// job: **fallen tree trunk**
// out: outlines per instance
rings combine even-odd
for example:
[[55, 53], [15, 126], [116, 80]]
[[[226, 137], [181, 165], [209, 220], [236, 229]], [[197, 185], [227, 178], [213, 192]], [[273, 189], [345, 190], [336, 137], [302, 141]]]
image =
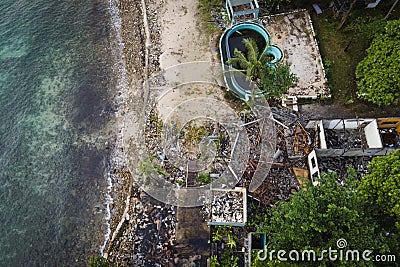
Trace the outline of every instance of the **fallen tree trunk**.
[[396, 0], [393, 4], [388, 12], [384, 18], [386, 20], [387, 20], [393, 10], [399, 1], [400, 0]]
[[358, 0], [353, 0], [351, 4], [350, 5], [348, 12], [347, 12], [344, 14], [338, 27], [338, 30], [340, 30], [343, 26], [351, 12], [352, 9], [354, 5], [357, 1]]

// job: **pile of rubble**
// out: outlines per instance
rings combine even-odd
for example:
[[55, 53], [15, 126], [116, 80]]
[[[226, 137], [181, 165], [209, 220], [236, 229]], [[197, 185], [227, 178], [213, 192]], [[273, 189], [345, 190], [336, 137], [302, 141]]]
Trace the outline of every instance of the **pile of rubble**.
[[243, 197], [244, 197], [242, 192], [228, 191], [230, 192], [221, 192], [218, 194], [214, 194], [211, 205], [211, 211], [210, 218], [211, 222], [240, 223], [244, 223], [244, 211], [245, 213], [243, 202]]
[[294, 174], [290, 164], [274, 164], [271, 168], [267, 178], [263, 181], [263, 184], [251, 195], [260, 200], [263, 205], [274, 205], [278, 201], [288, 201], [292, 193], [299, 190], [299, 184]]
[[368, 169], [367, 168], [369, 163], [372, 159], [372, 157], [363, 156], [365, 157], [322, 157], [318, 159], [319, 166], [320, 172], [327, 173], [332, 172], [336, 172], [340, 178], [344, 178], [348, 176], [348, 169], [351, 168], [355, 169], [357, 172], [357, 178], [361, 179], [361, 176], [367, 173]]
[[173, 254], [173, 246], [175, 241], [176, 207], [171, 207], [164, 205], [153, 205], [148, 202], [145, 206], [140, 203], [135, 207], [138, 212], [137, 217], [137, 226], [134, 239], [133, 260], [134, 265], [141, 266], [156, 259], [159, 264], [162, 257], [167, 263]]
[[351, 129], [339, 130], [325, 129], [325, 131], [327, 143], [328, 148], [338, 149], [345, 148], [367, 148], [366, 145], [367, 143], [365, 139], [365, 135], [360, 133], [361, 132], [357, 129]]
[[289, 159], [303, 158], [307, 156], [311, 152], [313, 148], [313, 141], [312, 137], [304, 128], [302, 124], [297, 122], [297, 123], [283, 130], [285, 138], [287, 151]]
[[[176, 229], [176, 207], [166, 205], [153, 199], [140, 191], [136, 191], [135, 196], [136, 201], [133, 203], [129, 217], [121, 236], [114, 241], [113, 248], [107, 257], [114, 262], [123, 263], [129, 266], [158, 266], [165, 266], [172, 262], [175, 254], [174, 250]], [[119, 253], [114, 254], [115, 250]]]
[[253, 175], [257, 168], [258, 163], [260, 158], [260, 148], [259, 146], [261, 141], [260, 124], [255, 115], [250, 112], [241, 112], [239, 115], [242, 121], [244, 122], [246, 131], [248, 136], [250, 149], [249, 154], [248, 160], [248, 164], [243, 176], [241, 183], [239, 185], [247, 187], [246, 186], [250, 184]]
[[[200, 128], [196, 130], [194, 126], [186, 125], [181, 129], [179, 133], [174, 133], [164, 130], [163, 122], [159, 118], [155, 110], [153, 110], [147, 119], [145, 131], [145, 142], [149, 155], [157, 155], [157, 158], [152, 158], [152, 164], [156, 165], [163, 170], [164, 176], [169, 182], [177, 184], [180, 186], [185, 186], [186, 179], [185, 178], [187, 174], [185, 166], [176, 166], [176, 162], [171, 156], [182, 158], [187, 158], [193, 151], [196, 152], [194, 160], [201, 160], [203, 156], [199, 152], [200, 148], [193, 147], [192, 139], [199, 139], [194, 141], [207, 143], [210, 149], [210, 142], [215, 149], [210, 167], [202, 172], [208, 172], [213, 177], [217, 178], [225, 171], [231, 156], [231, 148], [233, 141], [229, 137], [224, 127], [218, 123], [212, 122], [205, 122]], [[243, 179], [239, 183], [240, 186], [249, 184], [257, 166], [260, 156], [260, 146], [261, 141], [260, 126], [259, 120], [250, 112], [240, 112], [239, 115], [247, 132], [250, 146], [250, 152], [248, 156], [248, 165], [244, 173]], [[163, 141], [165, 133], [176, 134], [177, 146], [173, 153], [169, 151], [165, 151]], [[193, 134], [193, 132], [203, 132], [200, 134]], [[239, 150], [235, 153], [242, 153]]]

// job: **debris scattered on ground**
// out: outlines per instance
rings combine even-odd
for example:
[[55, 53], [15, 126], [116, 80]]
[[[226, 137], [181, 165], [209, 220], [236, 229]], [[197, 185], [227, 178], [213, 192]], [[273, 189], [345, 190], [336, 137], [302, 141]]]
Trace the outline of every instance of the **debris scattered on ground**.
[[214, 194], [211, 205], [210, 222], [215, 223], [234, 223], [232, 224], [238, 223], [245, 224], [245, 217], [246, 207], [244, 207], [244, 203], [247, 203], [243, 200], [245, 197], [241, 191], [231, 191], [225, 192], [217, 191], [213, 191]]
[[321, 172], [323, 173], [336, 172], [340, 178], [344, 178], [348, 176], [347, 170], [351, 167], [357, 171], [357, 178], [361, 179], [361, 176], [367, 173], [367, 167], [369, 163], [372, 159], [372, 157], [368, 157], [322, 157], [318, 158], [319, 167]]

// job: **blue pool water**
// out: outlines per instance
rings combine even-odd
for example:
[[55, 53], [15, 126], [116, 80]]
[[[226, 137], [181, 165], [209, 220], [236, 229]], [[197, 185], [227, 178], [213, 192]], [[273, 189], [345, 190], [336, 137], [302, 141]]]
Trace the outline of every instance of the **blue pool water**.
[[53, 1], [1, 0], [0, 5], [0, 211], [0, 266], [62, 266], [85, 265], [88, 255], [98, 253], [104, 239], [105, 230], [103, 205], [109, 154], [103, 144], [113, 133], [102, 128], [111, 120], [113, 112], [112, 96], [115, 85], [110, 47], [110, 16], [108, 0]]

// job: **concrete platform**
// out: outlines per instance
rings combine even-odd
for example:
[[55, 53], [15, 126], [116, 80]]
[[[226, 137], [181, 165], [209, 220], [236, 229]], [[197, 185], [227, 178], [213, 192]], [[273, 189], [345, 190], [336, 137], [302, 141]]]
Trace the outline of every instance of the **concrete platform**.
[[291, 71], [298, 76], [299, 81], [294, 87], [289, 89], [289, 95], [301, 98], [309, 98], [314, 99], [320, 97], [330, 97], [330, 92], [325, 74], [321, 57], [317, 44], [310, 16], [307, 10], [296, 11], [260, 18], [263, 24], [271, 34], [271, 42], [281, 48], [284, 52], [284, 59], [291, 64]]

